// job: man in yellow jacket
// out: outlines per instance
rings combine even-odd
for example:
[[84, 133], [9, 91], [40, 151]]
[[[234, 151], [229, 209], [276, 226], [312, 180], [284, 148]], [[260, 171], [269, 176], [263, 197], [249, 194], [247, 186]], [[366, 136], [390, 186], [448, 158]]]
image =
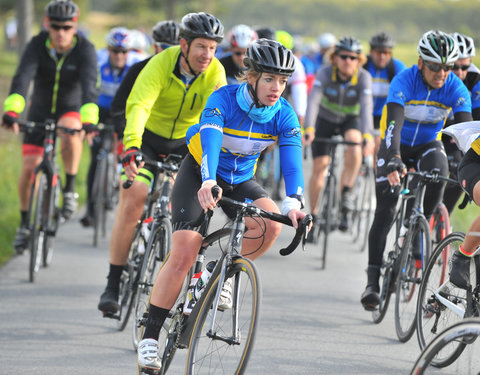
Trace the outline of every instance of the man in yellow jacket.
[[153, 175], [148, 166], [137, 166], [135, 159], [139, 152], [149, 159], [156, 159], [161, 155], [176, 154], [185, 155], [187, 151], [185, 140], [186, 131], [192, 125], [198, 122], [202, 111], [210, 94], [226, 83], [225, 71], [221, 64], [214, 56], [217, 45], [224, 37], [224, 28], [220, 21], [210, 14], [201, 12], [185, 14], [180, 25], [180, 45], [169, 48], [152, 58], [138, 76], [127, 102], [126, 111], [126, 125], [123, 142], [125, 149], [122, 160], [123, 167], [122, 180], [137, 181], [127, 190], [121, 188], [119, 201], [110, 241], [110, 267], [106, 289], [100, 299], [98, 307], [106, 316], [113, 316], [120, 309], [118, 304], [120, 278], [126, 263], [136, 223], [140, 219]]

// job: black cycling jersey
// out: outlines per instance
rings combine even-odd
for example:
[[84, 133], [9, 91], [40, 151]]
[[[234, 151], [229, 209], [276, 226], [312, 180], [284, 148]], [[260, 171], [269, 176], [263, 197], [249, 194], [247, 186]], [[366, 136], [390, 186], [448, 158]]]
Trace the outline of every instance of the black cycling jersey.
[[221, 58], [220, 61], [224, 67], [227, 79], [228, 84], [237, 83], [238, 81], [236, 77], [242, 73], [242, 69], [234, 62], [232, 56], [228, 55]]
[[110, 112], [116, 132], [118, 135], [119, 139], [123, 138], [123, 133], [126, 124], [125, 111], [127, 99], [137, 78], [141, 71], [143, 69], [153, 56], [134, 64], [130, 67], [122, 81], [111, 103]]
[[33, 37], [24, 51], [11, 85], [10, 94], [18, 94], [26, 99], [30, 83], [33, 78], [34, 84], [28, 118], [34, 121], [42, 121], [49, 117], [56, 118], [63, 113], [71, 111], [79, 112], [82, 105], [97, 102], [98, 94], [97, 81], [98, 75], [96, 53], [93, 44], [77, 33], [74, 38], [74, 46], [64, 54], [57, 56], [54, 49], [50, 47], [48, 31], [41, 31], [37, 36]]

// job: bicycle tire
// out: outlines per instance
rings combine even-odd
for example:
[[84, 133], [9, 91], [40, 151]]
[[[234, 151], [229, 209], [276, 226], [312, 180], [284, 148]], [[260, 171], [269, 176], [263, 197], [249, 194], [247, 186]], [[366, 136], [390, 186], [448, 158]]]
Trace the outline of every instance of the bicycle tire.
[[[406, 342], [413, 336], [416, 326], [416, 305], [422, 276], [427, 264], [431, 251], [430, 229], [429, 224], [424, 216], [411, 217], [410, 221], [414, 221], [410, 224], [404, 243], [401, 255], [400, 272], [397, 282], [395, 305], [395, 326], [398, 339], [402, 342]], [[421, 258], [416, 261], [414, 254], [416, 245], [420, 245], [420, 250]], [[420, 242], [416, 243], [418, 237]]]
[[364, 180], [361, 200], [362, 198], [361, 211], [357, 225], [358, 238], [356, 242], [361, 244], [360, 245], [359, 251], [363, 252], [366, 248], [368, 243], [368, 236], [372, 220], [373, 208], [374, 184], [374, 180], [372, 167], [365, 167], [365, 172], [362, 179]]
[[[255, 265], [249, 259], [237, 258], [227, 270], [226, 277], [233, 277], [233, 302], [232, 310], [217, 311], [216, 315], [214, 331], [216, 335], [226, 335], [221, 339], [213, 339], [207, 336], [207, 332], [210, 328], [212, 308], [211, 307], [216, 295], [219, 277], [213, 282], [208, 290], [204, 291], [206, 295], [198, 314], [195, 318], [194, 326], [190, 341], [187, 357], [186, 374], [190, 375], [195, 374], [241, 374], [245, 373], [253, 348], [260, 311], [261, 299], [261, 285]], [[231, 337], [232, 321], [234, 322], [237, 317], [240, 340], [234, 344], [226, 342], [235, 338]]]
[[465, 351], [467, 350], [468, 360], [462, 356], [462, 360], [457, 362], [456, 368], [452, 370], [451, 374], [468, 374], [470, 373], [477, 374], [480, 367], [480, 340], [477, 339], [480, 335], [480, 320], [477, 318], [469, 318], [456, 323], [443, 331], [428, 344], [417, 359], [410, 374], [417, 375], [429, 374], [431, 368], [433, 373], [438, 373], [438, 369], [434, 370], [430, 366], [435, 367], [435, 358], [448, 346], [452, 344], [459, 345], [462, 349], [454, 361]]
[[139, 241], [143, 241], [140, 234], [141, 223], [135, 230], [126, 265], [123, 271], [120, 279], [119, 294], [119, 307], [117, 328], [120, 332], [124, 330], [128, 322], [131, 312], [133, 308], [133, 304], [135, 299], [137, 278], [141, 255], [137, 251]]
[[48, 191], [48, 196], [51, 197], [51, 203], [48, 212], [50, 213], [48, 218], [47, 229], [48, 227], [47, 234], [45, 237], [45, 241], [43, 255], [43, 266], [48, 267], [51, 263], [53, 258], [55, 237], [57, 229], [58, 229], [61, 210], [60, 206], [61, 184], [58, 175], [58, 170], [55, 177], [56, 181], [52, 181], [53, 189], [53, 196]]
[[133, 329], [132, 333], [133, 345], [136, 351], [143, 332], [141, 323], [148, 308], [150, 295], [154, 282], [171, 246], [171, 242], [172, 228], [170, 220], [162, 218], [152, 233], [152, 241], [147, 247], [140, 272], [138, 285], [133, 312]]
[[448, 209], [446, 207], [441, 201], [435, 208], [429, 223], [430, 225], [431, 236], [433, 247], [437, 246], [445, 237], [451, 233], [450, 220]]
[[101, 159], [97, 161], [97, 166], [95, 172], [94, 179], [92, 187], [92, 191], [93, 219], [93, 227], [94, 231], [93, 236], [93, 246], [96, 247], [98, 246], [98, 241], [102, 224], [104, 221], [106, 215], [105, 210], [105, 187], [107, 182], [107, 160], [105, 154]]
[[366, 184], [365, 173], [367, 173], [366, 166], [362, 164], [358, 173], [354, 186], [352, 190], [352, 194], [354, 198], [354, 208], [351, 212], [351, 221], [350, 230], [352, 237], [353, 243], [357, 243], [360, 238], [362, 223], [362, 211], [364, 204], [364, 195]]
[[47, 174], [41, 173], [38, 179], [38, 185], [36, 188], [37, 191], [35, 195], [35, 187], [32, 188], [32, 196], [31, 198], [35, 203], [30, 206], [35, 207], [33, 215], [33, 221], [31, 227], [30, 255], [29, 270], [29, 281], [34, 283], [36, 273], [38, 272], [43, 258], [43, 247], [45, 243], [45, 231], [46, 217], [44, 213], [46, 209], [45, 205], [48, 203], [46, 198], [48, 187]]
[[[451, 264], [451, 258], [456, 250], [460, 247], [465, 237], [465, 233], [453, 232], [441, 241], [432, 254], [425, 271], [423, 279], [420, 287], [417, 305], [417, 315], [416, 322], [417, 338], [421, 351], [436, 337], [438, 333], [462, 319], [462, 318], [446, 307], [435, 297], [434, 292], [438, 290], [443, 283], [444, 273], [444, 251], [448, 252], [448, 267], [450, 270]], [[441, 357], [434, 359], [434, 364], [439, 367], [443, 367], [453, 362], [460, 353], [456, 351], [461, 349], [452, 347], [449, 351], [445, 351]], [[460, 302], [466, 300], [466, 292], [457, 288], [453, 288], [443, 295], [448, 299]]]
[[[336, 217], [336, 212], [333, 211], [333, 208], [335, 196], [335, 176], [330, 174], [327, 179], [324, 191], [324, 205], [321, 206], [320, 214], [323, 218], [324, 226], [323, 225], [322, 252], [322, 258], [321, 269], [324, 270], [326, 266], [326, 260], [328, 245], [329, 233], [333, 230], [333, 226], [332, 219]], [[321, 237], [319, 235], [319, 240]]]
[[399, 224], [399, 215], [392, 224], [386, 238], [386, 244], [381, 266], [380, 271], [380, 277], [379, 281], [380, 287], [379, 300], [379, 306], [377, 310], [372, 311], [372, 319], [375, 324], [382, 322], [386, 314], [394, 288], [397, 274], [395, 270], [396, 266], [395, 262], [399, 263], [397, 259], [399, 253], [397, 245], [397, 236]]

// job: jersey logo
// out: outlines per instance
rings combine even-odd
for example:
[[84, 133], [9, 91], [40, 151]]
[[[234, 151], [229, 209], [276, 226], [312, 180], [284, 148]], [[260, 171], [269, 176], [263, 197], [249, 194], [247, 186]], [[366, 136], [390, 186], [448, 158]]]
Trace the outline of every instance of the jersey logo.
[[284, 136], [288, 138], [291, 138], [299, 136], [301, 134], [301, 130], [300, 127], [296, 127], [294, 128], [293, 128], [288, 131], [284, 132]]
[[405, 101], [405, 96], [403, 92], [401, 91], [396, 91], [398, 92], [394, 92], [394, 97], [399, 99], [403, 101]]
[[206, 109], [204, 113], [204, 117], [220, 117], [221, 115], [221, 113], [218, 108], [215, 108], [211, 109]]
[[467, 100], [463, 97], [459, 97], [455, 105], [455, 106], [459, 106], [463, 105], [466, 101]]

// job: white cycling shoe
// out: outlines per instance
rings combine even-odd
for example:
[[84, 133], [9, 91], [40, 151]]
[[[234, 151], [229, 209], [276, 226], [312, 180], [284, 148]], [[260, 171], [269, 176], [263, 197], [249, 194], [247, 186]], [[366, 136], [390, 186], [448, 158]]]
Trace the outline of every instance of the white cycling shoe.
[[153, 339], [142, 339], [138, 345], [137, 354], [137, 358], [139, 373], [153, 374], [154, 375], [158, 374], [161, 368], [161, 361], [158, 355], [158, 341]]

